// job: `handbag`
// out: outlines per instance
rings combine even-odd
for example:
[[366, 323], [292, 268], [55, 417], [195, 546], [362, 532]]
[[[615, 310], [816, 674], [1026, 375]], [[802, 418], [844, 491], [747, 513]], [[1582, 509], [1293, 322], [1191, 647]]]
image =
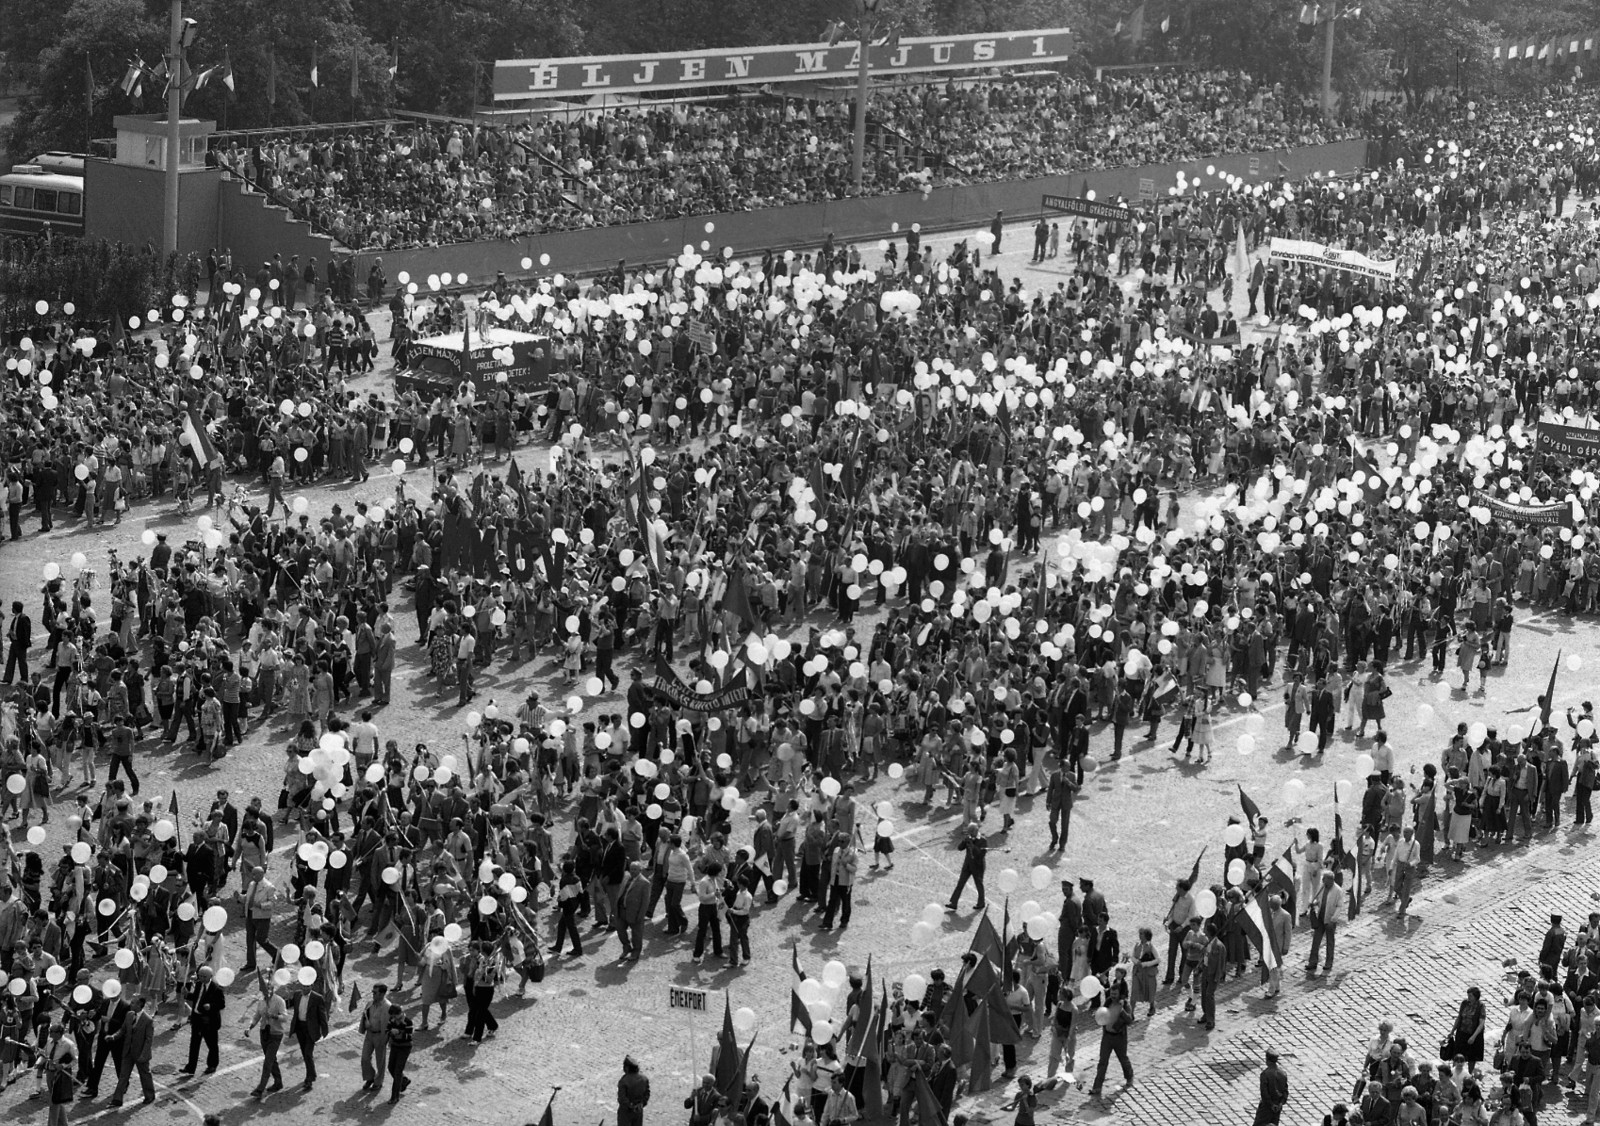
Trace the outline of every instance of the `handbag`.
[[444, 1000], [455, 999], [459, 993], [457, 984], [454, 974], [445, 977], [438, 991], [438, 1000]]

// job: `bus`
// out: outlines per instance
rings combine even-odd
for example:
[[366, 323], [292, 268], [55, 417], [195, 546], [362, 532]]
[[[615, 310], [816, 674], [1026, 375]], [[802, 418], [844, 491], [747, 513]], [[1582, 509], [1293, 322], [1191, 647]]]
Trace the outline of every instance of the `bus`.
[[[84, 180], [81, 174], [73, 175], [49, 170], [39, 163], [14, 165], [11, 172], [0, 176], [0, 235], [37, 235], [42, 234], [82, 237], [84, 233]], [[44, 154], [48, 157], [69, 154]]]

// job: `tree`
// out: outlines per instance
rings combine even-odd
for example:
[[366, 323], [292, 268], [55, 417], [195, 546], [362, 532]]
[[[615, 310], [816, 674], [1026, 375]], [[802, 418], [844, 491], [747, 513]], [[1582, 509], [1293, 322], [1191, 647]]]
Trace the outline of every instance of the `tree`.
[[[86, 151], [90, 138], [111, 136], [113, 115], [140, 111], [118, 89], [129, 62], [138, 55], [153, 63], [161, 54], [161, 31], [138, 0], [75, 0], [63, 16], [51, 19], [55, 32], [38, 56], [36, 95], [24, 99], [8, 134], [8, 150], [20, 160], [49, 149]], [[145, 82], [145, 104], [153, 104], [160, 95], [159, 83]], [[86, 102], [86, 81], [92, 73], [94, 94], [92, 113]]]
[[1405, 95], [1409, 106], [1416, 107], [1431, 91], [1459, 85], [1464, 64], [1491, 54], [1497, 36], [1491, 27], [1470, 17], [1466, 0], [1381, 0], [1373, 9], [1375, 39], [1389, 48], [1395, 84]]

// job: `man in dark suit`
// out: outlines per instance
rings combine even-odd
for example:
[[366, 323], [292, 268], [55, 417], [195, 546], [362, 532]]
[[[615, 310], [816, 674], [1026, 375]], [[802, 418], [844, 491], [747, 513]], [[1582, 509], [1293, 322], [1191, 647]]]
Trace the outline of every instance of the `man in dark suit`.
[[206, 1075], [215, 1072], [219, 1062], [219, 1032], [226, 1000], [221, 988], [215, 984], [211, 967], [206, 965], [200, 969], [198, 979], [190, 991], [188, 1001], [189, 1006], [190, 1040], [187, 1066], [178, 1073], [191, 1078], [195, 1073], [202, 1044], [207, 1048]]
[[135, 998], [121, 1025], [113, 1035], [117, 1041], [120, 1054], [118, 1061], [118, 1082], [109, 1105], [114, 1108], [122, 1105], [131, 1076], [136, 1068], [140, 1079], [144, 1105], [154, 1103], [156, 1096], [150, 1069], [154, 1037], [154, 1020], [146, 1010], [146, 1000], [143, 996]]
[[1324, 753], [1331, 740], [1337, 715], [1338, 702], [1328, 688], [1324, 679], [1318, 678], [1313, 692], [1309, 718], [1311, 729], [1317, 734], [1317, 754]]
[[122, 1030], [132, 1009], [127, 996], [119, 994], [117, 999], [109, 1003], [104, 1003], [97, 1014], [98, 1036], [92, 1058], [85, 1061], [84, 1085], [86, 1089], [84, 1097], [90, 1099], [98, 1097], [98, 1089], [107, 1058], [111, 1059], [114, 1072], [120, 1077], [123, 1073], [122, 1066], [126, 1051]]
[[1201, 975], [1201, 1014], [1203, 1027], [1209, 1031], [1215, 1028], [1216, 990], [1227, 978], [1227, 962], [1226, 949], [1219, 934], [1214, 930], [1202, 954]]
[[53, 523], [53, 507], [59, 484], [59, 477], [54, 465], [47, 459], [39, 464], [33, 474], [34, 498], [40, 521], [40, 532], [52, 531]]
[[317, 1077], [314, 1055], [316, 1042], [326, 1036], [328, 1027], [326, 1003], [322, 994], [313, 988], [307, 987], [302, 989], [292, 1006], [291, 1029], [299, 1046], [305, 1066], [305, 1077], [303, 1089], [308, 1091], [312, 1089]]
[[31, 645], [31, 620], [25, 612], [22, 601], [13, 601], [11, 605], [12, 617], [6, 628], [7, 654], [4, 683], [9, 686], [13, 681], [13, 672], [20, 672], [20, 682], [26, 686], [28, 680], [27, 653]]
[[623, 947], [622, 960], [638, 960], [642, 952], [643, 925], [647, 918], [651, 892], [651, 881], [643, 876], [641, 863], [635, 861], [630, 866], [618, 896], [617, 915], [618, 933]]

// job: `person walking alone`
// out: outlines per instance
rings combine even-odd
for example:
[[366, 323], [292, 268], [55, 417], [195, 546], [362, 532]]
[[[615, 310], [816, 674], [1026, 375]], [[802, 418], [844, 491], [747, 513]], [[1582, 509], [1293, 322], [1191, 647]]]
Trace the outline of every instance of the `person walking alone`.
[[623, 1062], [623, 1074], [617, 1084], [617, 1126], [643, 1126], [643, 1112], [650, 1099], [651, 1091], [649, 1080], [641, 1072], [639, 1064], [630, 1056], [626, 1056]]
[[1119, 993], [1115, 993], [1106, 1001], [1104, 1018], [1097, 1014], [1097, 1019], [1102, 1019], [1102, 1032], [1098, 1063], [1094, 1082], [1090, 1094], [1094, 1100], [1102, 1099], [1102, 1090], [1110, 1060], [1114, 1055], [1121, 1065], [1125, 1087], [1134, 1084], [1134, 1072], [1128, 1053], [1128, 1029], [1134, 1018], [1125, 998]]
[[1275, 1051], [1269, 1050], [1265, 1053], [1265, 1066], [1259, 1077], [1260, 1097], [1253, 1121], [1253, 1126], [1278, 1126], [1282, 1110], [1287, 1101], [1289, 1090], [1287, 1075], [1278, 1067], [1279, 1057]]
[[971, 822], [964, 827], [964, 839], [956, 846], [965, 853], [957, 884], [945, 909], [952, 912], [958, 910], [961, 895], [970, 880], [976, 888], [977, 898], [976, 910], [983, 911], [986, 905], [984, 883], [986, 863], [987, 842], [981, 833], [980, 826]]

